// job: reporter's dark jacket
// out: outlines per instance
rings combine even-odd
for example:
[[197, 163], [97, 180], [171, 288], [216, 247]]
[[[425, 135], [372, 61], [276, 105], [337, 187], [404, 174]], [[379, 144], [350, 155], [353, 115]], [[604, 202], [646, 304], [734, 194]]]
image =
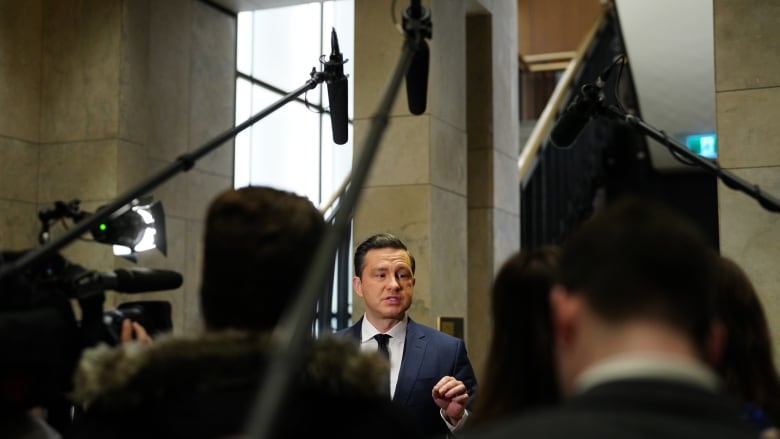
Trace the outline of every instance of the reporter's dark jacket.
[[[220, 438], [243, 433], [268, 361], [268, 336], [238, 332], [219, 332], [196, 337], [163, 337], [150, 345], [126, 344], [115, 348], [103, 346], [85, 351], [77, 371], [72, 399], [87, 409], [76, 421], [67, 436], [75, 438], [127, 438], [150, 437], [181, 438]], [[311, 437], [317, 433], [364, 439], [368, 428], [377, 430], [375, 437], [419, 437], [381, 396], [380, 388], [386, 368], [377, 355], [365, 355], [347, 343], [327, 339], [305, 347], [303, 367], [293, 374], [292, 385], [284, 395], [271, 437]]]

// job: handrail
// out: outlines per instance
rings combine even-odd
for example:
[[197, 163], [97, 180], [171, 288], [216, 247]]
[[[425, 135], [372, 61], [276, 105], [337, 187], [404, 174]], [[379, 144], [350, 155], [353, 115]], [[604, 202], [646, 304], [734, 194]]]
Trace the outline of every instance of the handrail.
[[351, 181], [351, 170], [345, 176], [340, 185], [337, 189], [326, 202], [319, 207], [320, 212], [324, 214], [328, 212], [335, 204], [345, 192], [348, 186]]
[[601, 26], [606, 20], [607, 14], [612, 7], [608, 2], [603, 9], [602, 13], [595, 21], [565, 69], [554, 90], [538, 119], [529, 137], [520, 153], [518, 164], [519, 181], [523, 182], [545, 138], [555, 119], [555, 113], [560, 106], [582, 62], [586, 52]]
[[564, 52], [556, 52], [533, 54], [521, 55], [519, 56], [520, 68], [525, 71], [530, 72], [557, 70], [563, 70], [574, 57], [576, 53], [573, 51], [566, 51]]
[[570, 60], [576, 56], [576, 52], [572, 51], [565, 51], [561, 52], [554, 52], [534, 54], [521, 55], [520, 57], [522, 61], [526, 64], [530, 64], [551, 62], [563, 60]]

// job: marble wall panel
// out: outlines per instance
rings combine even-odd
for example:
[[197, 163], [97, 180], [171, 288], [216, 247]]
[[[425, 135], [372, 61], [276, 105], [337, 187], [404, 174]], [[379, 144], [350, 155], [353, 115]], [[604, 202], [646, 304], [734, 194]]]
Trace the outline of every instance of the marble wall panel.
[[780, 29], [777, 25], [777, 18], [780, 14], [780, 3], [774, 0], [752, 0], [748, 3], [729, 0], [713, 0], [716, 85], [716, 91], [738, 90], [780, 86], [780, 78], [777, 73], [780, 69], [780, 58], [772, 55], [780, 52]]
[[[403, 117], [393, 118], [391, 125], [384, 132], [372, 162], [369, 174], [365, 186], [374, 186], [429, 183], [431, 178], [430, 148], [431, 130], [429, 116]], [[358, 162], [365, 146], [361, 141], [355, 144], [355, 152], [353, 156], [353, 167]], [[364, 133], [370, 128], [368, 121], [363, 120], [355, 123], [357, 133]]]
[[37, 206], [33, 203], [21, 201], [13, 201], [0, 198], [0, 230], [0, 250], [14, 250], [33, 249], [38, 246], [38, 233], [40, 229], [40, 224], [38, 220], [38, 211]]
[[[190, 150], [195, 150], [211, 140], [216, 136], [233, 127], [235, 111], [235, 95], [231, 91], [235, 89], [235, 79], [236, 23], [235, 19], [201, 2], [194, 2], [192, 10], [191, 76], [190, 89]], [[197, 161], [196, 168], [226, 176], [233, 174], [233, 141], [231, 140]]]
[[169, 0], [162, 2], [156, 2], [150, 12], [149, 83], [149, 135], [150, 157], [171, 161], [188, 150], [190, 72], [192, 9], [193, 2], [189, 0]]
[[465, 131], [466, 125], [466, 34], [466, 3], [461, 1], [454, 2], [450, 0], [432, 0], [429, 6], [431, 13], [431, 18], [434, 23], [432, 37], [428, 42], [430, 50], [427, 104], [426, 112], [441, 120], [446, 124]]
[[117, 137], [119, 130], [119, 93], [118, 88], [120, 73], [121, 6], [119, 0], [47, 0], [43, 9], [41, 121], [41, 140], [46, 143]]
[[7, 0], [0, 2], [0, 108], [6, 109], [0, 118], [0, 135], [36, 142], [39, 140], [41, 92], [41, 53], [42, 37], [41, 28], [42, 0], [32, 0], [23, 2]]
[[718, 137], [718, 158], [721, 166], [728, 168], [738, 168], [764, 166], [780, 166], [780, 148], [777, 140], [780, 136], [780, 126], [777, 122], [777, 109], [780, 104], [780, 87], [765, 88], [716, 93]]
[[430, 122], [431, 137], [430, 152], [430, 179], [432, 184], [465, 197], [468, 183], [467, 178], [467, 152], [466, 148], [467, 138], [465, 131], [453, 127], [433, 117]]
[[468, 265], [471, 259], [467, 248], [468, 222], [466, 200], [464, 196], [434, 187], [431, 191], [430, 202], [430, 238], [431, 244], [430, 257], [431, 299], [434, 315], [430, 316], [429, 324], [435, 326], [437, 316], [454, 316], [463, 317], [464, 321], [468, 322], [466, 311], [468, 298], [468, 284], [464, 280], [464, 273], [468, 273]]
[[58, 200], [67, 201], [74, 199], [79, 199], [83, 201], [112, 199], [116, 194], [117, 189], [118, 141], [106, 140], [41, 145], [38, 201], [42, 203], [50, 203]]
[[149, 19], [150, 13], [149, 0], [135, 0], [122, 2], [122, 21], [120, 47], [121, 53], [119, 79], [119, 135], [123, 140], [133, 142], [137, 144], [146, 145], [148, 140], [150, 112], [149, 87], [150, 78], [154, 73], [150, 65], [149, 47], [150, 43], [150, 28]]
[[0, 199], [34, 202], [37, 198], [38, 188], [38, 171], [39, 145], [11, 138], [0, 137]]

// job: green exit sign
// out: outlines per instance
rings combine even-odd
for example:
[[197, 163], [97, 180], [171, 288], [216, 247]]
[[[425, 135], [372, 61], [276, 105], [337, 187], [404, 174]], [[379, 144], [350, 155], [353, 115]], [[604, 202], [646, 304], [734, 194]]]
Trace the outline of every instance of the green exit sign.
[[692, 135], [686, 136], [685, 143], [688, 148], [695, 153], [703, 157], [713, 159], [717, 158], [717, 149], [716, 134], [698, 134], [696, 135]]

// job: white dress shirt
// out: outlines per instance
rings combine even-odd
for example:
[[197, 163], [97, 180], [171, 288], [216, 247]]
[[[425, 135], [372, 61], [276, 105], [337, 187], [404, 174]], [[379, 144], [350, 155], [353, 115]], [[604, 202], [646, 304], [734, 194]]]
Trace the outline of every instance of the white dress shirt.
[[[404, 317], [404, 319], [385, 333], [391, 337], [388, 341], [388, 348], [390, 359], [390, 396], [392, 400], [394, 395], [403, 356], [408, 317]], [[378, 343], [373, 337], [381, 332], [376, 329], [364, 316], [361, 329], [361, 350], [368, 351], [378, 351]]]

